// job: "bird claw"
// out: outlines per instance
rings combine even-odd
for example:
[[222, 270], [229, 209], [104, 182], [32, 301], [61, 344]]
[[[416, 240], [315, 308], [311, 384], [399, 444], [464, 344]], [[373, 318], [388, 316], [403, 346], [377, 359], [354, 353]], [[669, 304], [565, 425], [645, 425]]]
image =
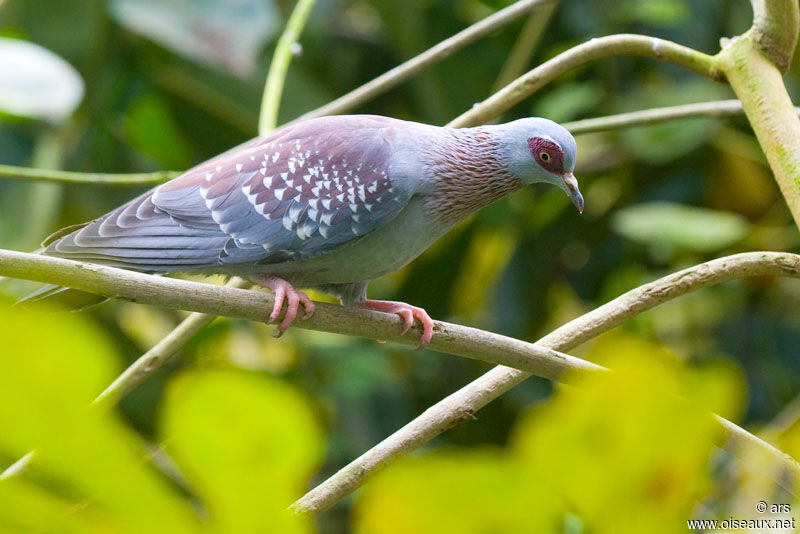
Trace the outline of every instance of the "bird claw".
[[403, 325], [402, 334], [406, 334], [412, 327], [415, 319], [419, 321], [423, 328], [423, 332], [417, 350], [424, 348], [432, 340], [434, 323], [432, 319], [424, 309], [401, 302], [374, 300], [366, 300], [359, 305], [363, 308], [388, 313], [394, 313], [400, 316], [403, 320]]
[[274, 337], [281, 337], [297, 317], [300, 304], [303, 305], [305, 312], [301, 319], [305, 320], [309, 318], [313, 315], [315, 308], [313, 301], [309, 298], [305, 292], [297, 290], [287, 281], [275, 276], [270, 276], [265, 278], [251, 278], [251, 280], [260, 285], [268, 287], [273, 293], [274, 297], [274, 302], [272, 310], [269, 316], [269, 323], [274, 323], [280, 316], [285, 300], [287, 304], [285, 316], [278, 326], [277, 331]]

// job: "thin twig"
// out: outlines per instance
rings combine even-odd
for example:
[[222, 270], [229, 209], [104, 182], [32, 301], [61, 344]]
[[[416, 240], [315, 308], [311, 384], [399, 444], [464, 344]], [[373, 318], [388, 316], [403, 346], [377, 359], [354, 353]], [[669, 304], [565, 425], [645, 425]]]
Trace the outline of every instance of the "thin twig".
[[[575, 135], [593, 132], [633, 127], [689, 118], [723, 118], [745, 114], [740, 100], [732, 99], [649, 109], [613, 115], [579, 120], [561, 124]], [[800, 107], [795, 107], [796, 114], [800, 115]]]
[[[294, 504], [294, 511], [306, 513], [320, 513], [330, 508], [396, 459], [418, 448], [446, 430], [467, 419], [490, 402], [531, 376], [529, 373], [500, 365], [463, 388], [428, 408], [425, 412], [369, 450], [312, 490]], [[537, 345], [560, 351], [567, 351], [651, 308], [695, 290], [729, 280], [754, 276], [787, 276], [800, 278], [800, 255], [771, 252], [751, 252], [721, 258], [677, 272], [632, 290], [602, 306], [564, 325], [538, 341]], [[783, 459], [793, 483], [800, 483], [800, 466], [773, 447], [726, 420], [723, 425], [729, 438], [725, 446], [735, 450], [738, 444], [744, 441], [757, 444], [772, 456]]]
[[259, 135], [265, 135], [274, 129], [278, 123], [278, 113], [280, 102], [289, 65], [294, 54], [293, 48], [298, 46], [298, 40], [304, 28], [316, 0], [298, 0], [282, 34], [278, 40], [266, 81], [262, 101], [259, 122]]
[[127, 173], [121, 174], [76, 172], [14, 166], [0, 164], [0, 178], [19, 180], [98, 185], [152, 185], [162, 183], [178, 176], [180, 172], [168, 171], [161, 171], [146, 173]]
[[493, 86], [493, 92], [498, 90], [510, 83], [526, 70], [536, 49], [538, 43], [554, 12], [558, 5], [558, 0], [554, 0], [552, 3], [543, 5], [531, 13], [523, 26], [518, 38], [508, 55]]
[[424, 69], [449, 56], [456, 51], [506, 25], [527, 13], [534, 8], [552, 3], [557, 0], [521, 0], [479, 21], [372, 80], [325, 105], [311, 111], [291, 122], [295, 122], [328, 115], [340, 114], [351, 110], [367, 102], [397, 86]]
[[563, 73], [594, 60], [617, 55], [632, 55], [656, 58], [679, 65], [716, 80], [721, 76], [717, 68], [713, 57], [672, 42], [654, 37], [632, 34], [620, 34], [596, 38], [571, 48], [533, 69], [449, 123], [451, 127], [475, 126], [490, 121], [526, 98]]

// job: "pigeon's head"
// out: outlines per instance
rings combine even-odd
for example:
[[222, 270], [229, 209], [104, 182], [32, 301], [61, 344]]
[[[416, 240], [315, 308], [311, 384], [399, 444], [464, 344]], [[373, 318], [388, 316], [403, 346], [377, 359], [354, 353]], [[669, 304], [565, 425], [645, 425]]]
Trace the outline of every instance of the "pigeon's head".
[[573, 173], [576, 157], [577, 147], [574, 138], [566, 129], [554, 122], [543, 118], [525, 118], [498, 126], [504, 158], [509, 172], [523, 183], [545, 182], [553, 184], [565, 191], [579, 212], [583, 211], [584, 201]]

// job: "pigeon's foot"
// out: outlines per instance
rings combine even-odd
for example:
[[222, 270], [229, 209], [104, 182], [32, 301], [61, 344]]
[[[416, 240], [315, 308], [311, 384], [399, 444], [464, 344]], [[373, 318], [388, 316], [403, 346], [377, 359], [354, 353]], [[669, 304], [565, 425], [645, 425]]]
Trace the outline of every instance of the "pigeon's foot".
[[371, 300], [367, 299], [358, 305], [363, 308], [388, 313], [397, 313], [404, 321], [402, 334], [408, 332], [413, 325], [414, 319], [418, 319], [423, 328], [423, 332], [418, 349], [424, 348], [430, 341], [433, 335], [433, 328], [434, 324], [432, 319], [424, 309], [401, 302], [376, 300]]
[[284, 299], [287, 303], [287, 308], [284, 318], [279, 325], [275, 337], [280, 337], [290, 326], [297, 317], [299, 305], [302, 304], [305, 310], [302, 320], [308, 319], [313, 313], [315, 309], [315, 305], [305, 292], [296, 290], [289, 282], [276, 276], [254, 276], [249, 279], [259, 285], [264, 286], [270, 289], [274, 295], [274, 303], [272, 311], [269, 317], [269, 322], [271, 323], [277, 320], [283, 307]]

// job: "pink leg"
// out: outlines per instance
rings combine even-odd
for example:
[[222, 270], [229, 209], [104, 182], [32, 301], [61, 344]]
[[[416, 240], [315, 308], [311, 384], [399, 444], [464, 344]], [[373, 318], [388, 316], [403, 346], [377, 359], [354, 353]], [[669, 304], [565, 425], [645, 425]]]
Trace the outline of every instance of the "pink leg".
[[287, 300], [287, 306], [286, 313], [283, 320], [278, 326], [276, 337], [280, 337], [289, 327], [297, 317], [299, 304], [302, 304], [305, 309], [305, 313], [302, 319], [308, 319], [313, 313], [315, 309], [313, 301], [302, 291], [296, 290], [290, 283], [283, 279], [276, 276], [253, 276], [249, 279], [258, 285], [265, 286], [271, 290], [274, 295], [274, 303], [272, 311], [269, 317], [269, 322], [271, 323], [277, 320], [283, 307], [284, 300]]
[[433, 328], [434, 324], [432, 319], [424, 309], [401, 302], [376, 300], [367, 299], [358, 305], [363, 308], [388, 313], [395, 313], [401, 316], [404, 322], [402, 334], [406, 334], [413, 325], [415, 319], [419, 320], [423, 328], [423, 332], [418, 349], [424, 348], [430, 341], [433, 335]]

